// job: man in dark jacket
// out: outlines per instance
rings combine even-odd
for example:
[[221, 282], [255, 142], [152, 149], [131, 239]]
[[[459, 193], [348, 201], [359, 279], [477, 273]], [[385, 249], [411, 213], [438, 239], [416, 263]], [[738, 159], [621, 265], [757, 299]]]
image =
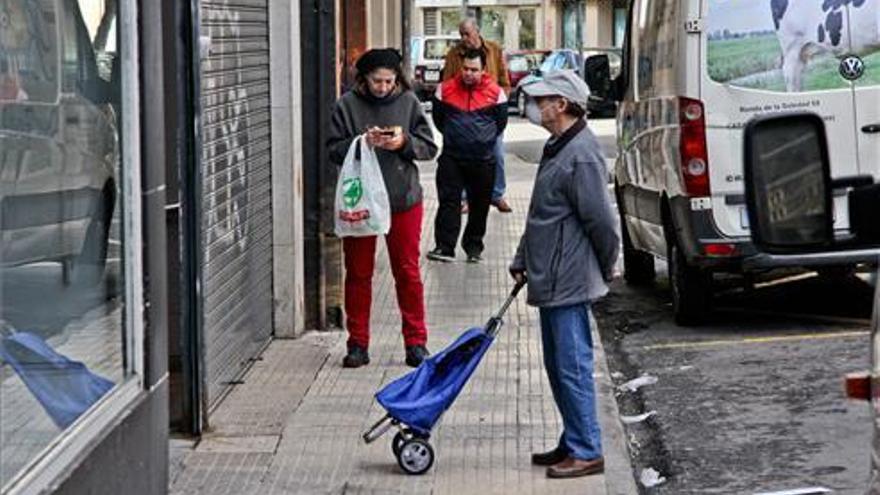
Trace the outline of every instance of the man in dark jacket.
[[539, 307], [545, 366], [554, 397], [563, 419], [563, 431], [558, 445], [552, 451], [532, 455], [532, 463], [547, 467], [547, 477], [564, 478], [600, 473], [604, 468], [593, 378], [593, 343], [591, 335], [589, 305], [607, 292], [619, 250], [620, 240], [607, 189], [607, 171], [598, 141], [586, 125], [585, 116], [589, 91], [583, 80], [572, 71], [558, 71], [524, 89], [529, 98], [525, 112], [530, 121], [547, 129], [552, 134], [545, 147], [535, 180], [525, 231], [509, 271], [518, 282], [528, 277], [528, 304]]
[[[459, 23], [459, 33], [462, 39], [457, 45], [447, 52], [444, 63], [443, 80], [453, 79], [458, 76], [463, 65], [465, 53], [472, 49], [481, 50], [486, 56], [486, 62], [483, 69], [509, 96], [511, 88], [508, 71], [504, 58], [503, 49], [496, 43], [485, 39], [481, 36], [479, 26], [474, 18], [468, 18]], [[494, 147], [496, 163], [495, 178], [492, 193], [491, 203], [502, 213], [509, 213], [513, 210], [504, 198], [506, 183], [503, 140], [500, 136]]]
[[469, 262], [477, 263], [482, 260], [483, 242], [495, 173], [496, 160], [493, 147], [507, 124], [507, 97], [501, 87], [485, 72], [486, 56], [483, 51], [473, 49], [466, 52], [460, 74], [438, 85], [433, 104], [433, 120], [445, 139], [438, 163], [436, 182], [440, 202], [435, 222], [435, 249], [428, 253], [428, 259], [440, 261], [453, 261], [461, 225], [460, 204], [463, 189], [471, 205], [468, 220], [461, 243]]

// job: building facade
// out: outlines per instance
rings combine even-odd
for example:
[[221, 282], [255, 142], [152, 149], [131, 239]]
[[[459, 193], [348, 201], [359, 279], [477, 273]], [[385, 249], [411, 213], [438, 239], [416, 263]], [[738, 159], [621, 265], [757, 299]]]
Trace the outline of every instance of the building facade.
[[[476, 19], [485, 38], [498, 42], [507, 50], [600, 47], [621, 46], [625, 28], [626, 0], [468, 0], [468, 15]], [[462, 2], [457, 0], [415, 0], [411, 17], [412, 34], [421, 36], [436, 35], [457, 35], [457, 28], [462, 16]]]
[[165, 167], [173, 155], [166, 146], [166, 111], [164, 95], [170, 73], [163, 70], [165, 51], [173, 42], [162, 37], [162, 17], [172, 13], [159, 2], [141, 5], [133, 0], [13, 0], [5, 3], [0, 37], [0, 234], [0, 490], [4, 493], [124, 493], [134, 486], [144, 493], [162, 493], [167, 485], [168, 386], [166, 342]]
[[166, 493], [168, 485], [168, 437], [171, 430], [197, 436], [211, 426], [211, 412], [240, 380], [272, 338], [296, 338], [305, 330], [328, 330], [341, 323], [341, 251], [330, 221], [335, 175], [324, 150], [331, 109], [357, 56], [373, 46], [406, 47], [410, 4], [397, 0], [191, 0], [187, 2], [157, 2], [141, 0], [6, 0], [0, 31], [0, 391], [0, 493]]

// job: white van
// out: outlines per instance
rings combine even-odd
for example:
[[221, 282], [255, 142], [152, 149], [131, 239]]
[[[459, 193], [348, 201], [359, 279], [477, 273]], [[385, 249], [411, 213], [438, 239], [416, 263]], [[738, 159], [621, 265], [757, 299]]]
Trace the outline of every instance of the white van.
[[[610, 86], [621, 101], [617, 115], [619, 155], [613, 175], [623, 226], [625, 278], [634, 284], [654, 279], [654, 255], [668, 260], [675, 318], [681, 325], [699, 322], [710, 307], [714, 272], [755, 273], [781, 267], [848, 267], [877, 261], [878, 250], [778, 256], [757, 253], [750, 241], [743, 182], [743, 127], [752, 117], [762, 114], [800, 110], [819, 114], [826, 123], [833, 177], [873, 181], [880, 177], [880, 14], [880, 0], [798, 2], [790, 0], [633, 0], [630, 8], [622, 74]], [[835, 229], [838, 237], [848, 236], [847, 181], [838, 181], [835, 196]]]
[[442, 36], [421, 36], [413, 37], [411, 41], [411, 66], [412, 70], [411, 77], [415, 92], [421, 101], [429, 101], [442, 77], [442, 73], [447, 52], [460, 41], [460, 37], [448, 35]]

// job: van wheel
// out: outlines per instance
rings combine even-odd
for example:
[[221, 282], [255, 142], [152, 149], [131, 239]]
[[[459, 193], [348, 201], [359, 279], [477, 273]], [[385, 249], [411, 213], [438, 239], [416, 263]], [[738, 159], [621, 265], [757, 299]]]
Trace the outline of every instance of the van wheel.
[[624, 278], [629, 285], [643, 285], [648, 284], [654, 281], [656, 274], [653, 254], [652, 254], [635, 249], [631, 241], [625, 221], [622, 211], [620, 216], [623, 250], [624, 272]]
[[69, 265], [65, 267], [65, 282], [79, 287], [93, 287], [103, 280], [107, 257], [109, 230], [111, 218], [112, 206], [107, 204], [108, 200], [103, 196], [98, 202], [88, 228], [81, 252], [70, 260]]
[[712, 277], [710, 272], [688, 265], [684, 255], [677, 243], [673, 241], [669, 242], [668, 267], [674, 318], [677, 325], [684, 326], [696, 325], [703, 322], [709, 312], [712, 299]]

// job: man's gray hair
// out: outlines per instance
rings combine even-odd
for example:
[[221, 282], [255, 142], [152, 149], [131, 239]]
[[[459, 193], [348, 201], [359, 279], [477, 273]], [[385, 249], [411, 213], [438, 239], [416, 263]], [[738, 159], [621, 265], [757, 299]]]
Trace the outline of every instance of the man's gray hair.
[[459, 32], [466, 27], [471, 26], [478, 32], [480, 32], [480, 28], [474, 17], [466, 17], [460, 22], [459, 27]]

